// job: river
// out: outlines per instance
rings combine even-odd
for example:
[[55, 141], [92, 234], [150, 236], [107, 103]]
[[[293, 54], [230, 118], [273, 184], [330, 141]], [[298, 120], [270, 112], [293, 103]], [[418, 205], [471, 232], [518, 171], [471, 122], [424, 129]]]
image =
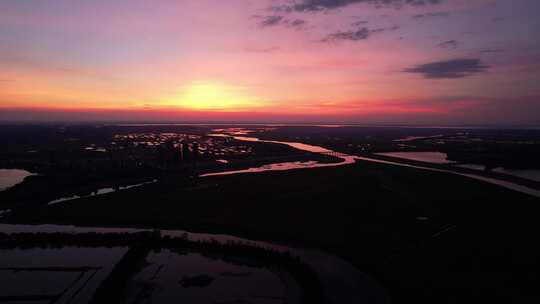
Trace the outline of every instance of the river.
[[[346, 261], [334, 255], [315, 249], [291, 247], [265, 242], [250, 240], [228, 235], [223, 235], [196, 233], [174, 230], [176, 231], [161, 231], [165, 235], [170, 235], [174, 236], [187, 235], [189, 239], [198, 240], [216, 240], [220, 242], [237, 241], [271, 248], [281, 251], [288, 251], [299, 257], [317, 273], [323, 285], [324, 291], [330, 303], [387, 303], [388, 299], [386, 292], [379, 284]], [[320, 163], [315, 161], [303, 162], [278, 163], [251, 169], [221, 172], [203, 175], [208, 176], [245, 173], [269, 171], [340, 166], [354, 163], [358, 161], [367, 161], [377, 163], [425, 170], [458, 175], [486, 182], [527, 194], [540, 197], [540, 191], [510, 182], [473, 174], [466, 174], [450, 170], [446, 170], [408, 164], [397, 161], [390, 161], [339, 153], [335, 155], [343, 160], [338, 163]], [[69, 226], [49, 225], [35, 226], [0, 224], [0, 232], [58, 232], [73, 233], [96, 232], [104, 233], [111, 232], [132, 232], [141, 231], [141, 229], [101, 228], [93, 228]], [[282, 144], [304, 151], [316, 153], [335, 153], [334, 151], [318, 146], [295, 142], [289, 142], [266, 140], [262, 140], [254, 137], [236, 136], [225, 134], [209, 134], [213, 136], [227, 136], [242, 141], [252, 141]]]
[[268, 140], [263, 140], [253, 137], [240, 136], [218, 133], [212, 133], [207, 136], [230, 137], [240, 141], [259, 142], [282, 144], [304, 151], [316, 153], [334, 153], [344, 161], [330, 164], [315, 162], [307, 162], [279, 163], [253, 168], [242, 170], [236, 170], [213, 173], [202, 175], [203, 176], [229, 175], [231, 174], [248, 173], [270, 171], [278, 171], [295, 169], [329, 167], [345, 165], [351, 164], [357, 161], [365, 161], [377, 163], [404, 167], [458, 175], [461, 176], [478, 180], [540, 198], [540, 190], [535, 189], [504, 180], [473, 174], [463, 173], [451, 170], [439, 169], [424, 166], [412, 165], [395, 161], [389, 161], [366, 157], [344, 154], [340, 153], [318, 146], [295, 142], [291, 142]]
[[315, 153], [334, 153], [342, 159], [342, 162], [332, 163], [323, 163], [316, 161], [310, 161], [302, 162], [298, 161], [294, 162], [286, 162], [270, 164], [258, 167], [256, 167], [240, 170], [234, 170], [211, 173], [201, 175], [201, 177], [228, 175], [246, 173], [252, 173], [270, 171], [282, 171], [295, 169], [312, 168], [332, 167], [352, 164], [356, 162], [356, 156], [339, 153], [333, 151], [319, 146], [312, 145], [296, 142], [286, 142], [267, 140], [263, 140], [252, 137], [238, 136], [216, 133], [212, 133], [207, 136], [226, 137], [231, 137], [237, 140], [243, 141], [271, 143], [280, 144], [284, 144], [299, 150]]
[[[324, 291], [330, 303], [388, 303], [388, 297], [385, 291], [379, 284], [346, 261], [334, 255], [315, 249], [291, 247], [265, 242], [250, 240], [228, 235], [196, 233], [176, 230], [172, 231], [164, 230], [161, 234], [175, 236], [184, 235], [193, 240], [215, 240], [219, 242], [235, 241], [272, 248], [281, 251], [288, 251], [299, 257], [317, 273], [323, 285]], [[338, 153], [335, 155], [343, 160], [338, 163], [320, 163], [315, 161], [301, 162], [278, 163], [255, 168], [222, 172], [203, 175], [208, 176], [257, 172], [340, 166], [354, 163], [358, 161], [364, 161], [432, 171], [458, 175], [479, 180], [538, 197], [540, 197], [540, 191], [513, 183], [505, 181], [473, 174], [466, 174], [450, 170], [446, 170], [408, 164], [397, 161], [389, 161]], [[0, 224], [0, 231], [8, 233], [19, 232], [55, 232], [74, 233], [95, 232], [104, 233], [133, 232], [142, 231], [142, 229], [123, 228], [98, 228], [52, 225], [42, 225], [36, 226]], [[282, 144], [304, 151], [316, 153], [335, 153], [334, 151], [318, 146], [295, 142], [289, 142], [266, 140], [262, 140], [254, 137], [236, 136], [225, 134], [208, 134], [212, 136], [226, 136], [242, 141], [252, 141]], [[140, 186], [144, 184], [139, 184], [132, 187]], [[72, 198], [64, 198], [65, 201]]]

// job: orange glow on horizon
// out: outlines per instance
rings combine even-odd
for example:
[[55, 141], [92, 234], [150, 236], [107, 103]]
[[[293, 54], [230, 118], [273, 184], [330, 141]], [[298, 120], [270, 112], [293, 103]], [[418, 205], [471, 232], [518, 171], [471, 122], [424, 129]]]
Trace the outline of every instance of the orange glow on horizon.
[[198, 111], [202, 110], [223, 111], [236, 111], [244, 109], [251, 109], [263, 107], [263, 103], [248, 95], [243, 88], [237, 87], [222, 83], [206, 81], [208, 82], [195, 82], [183, 88], [179, 94], [159, 104], [173, 108], [179, 108]]
[[89, 106], [79, 106], [75, 103], [65, 104], [46, 104], [39, 106], [28, 106], [13, 104], [1, 104], [0, 109], [45, 112], [49, 111], [72, 112], [123, 112], [184, 114], [188, 113], [193, 115], [209, 113], [215, 114], [240, 113], [247, 115], [252, 113], [274, 115], [303, 115], [307, 116], [320, 115], [342, 115], [390, 113], [441, 113], [446, 112], [447, 108], [438, 106], [423, 106], [411, 105], [404, 101], [399, 102], [393, 101], [366, 101], [309, 103], [286, 106], [286, 102], [278, 105], [266, 105], [262, 103], [251, 102], [247, 98], [240, 102], [225, 95], [220, 94], [220, 91], [196, 91], [204, 86], [197, 86], [187, 95], [183, 95], [176, 101], [159, 103], [150, 105], [140, 104], [134, 104], [124, 107], [108, 104], [104, 104]]

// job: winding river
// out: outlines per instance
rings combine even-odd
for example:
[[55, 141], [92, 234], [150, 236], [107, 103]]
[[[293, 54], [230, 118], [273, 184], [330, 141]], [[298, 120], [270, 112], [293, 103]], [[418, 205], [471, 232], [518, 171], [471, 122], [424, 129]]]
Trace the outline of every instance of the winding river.
[[[271, 248], [281, 251], [287, 251], [299, 257], [317, 273], [321, 281], [326, 295], [330, 303], [388, 303], [388, 297], [385, 291], [379, 284], [346, 261], [334, 255], [315, 249], [291, 247], [265, 242], [245, 239], [229, 235], [196, 233], [177, 230], [172, 231], [164, 230], [161, 234], [175, 236], [185, 235], [191, 240], [215, 240], [219, 242], [227, 242], [231, 241], [240, 242]], [[352, 155], [337, 153], [336, 154], [343, 161], [336, 163], [322, 163], [315, 161], [277, 163], [259, 167], [242, 170], [237, 170], [206, 174], [203, 176], [211, 176], [270, 171], [276, 171], [306, 168], [334, 167], [352, 164], [358, 161], [366, 161], [377, 163], [458, 175], [486, 182], [540, 198], [540, 191], [514, 183], [497, 179], [474, 174], [468, 174], [455, 171], [408, 164], [397, 161], [390, 161]], [[108, 233], [136, 232], [144, 229], [122, 228], [97, 228], [55, 225], [40, 225], [36, 226], [24, 225], [13, 225], [0, 223], [0, 231], [7, 233], [24, 232], [48, 232], [81, 233], [89, 232]], [[239, 136], [218, 133], [220, 134], [208, 134], [211, 136], [230, 137], [240, 141], [276, 143], [286, 145], [299, 150], [315, 153], [335, 153], [334, 151], [322, 147], [302, 143], [267, 140], [263, 140], [253, 137]], [[69, 200], [74, 198], [65, 198], [61, 201]]]
[[[228, 175], [246, 173], [252, 173], [270, 171], [282, 171], [295, 169], [312, 168], [331, 167], [352, 164], [356, 162], [357, 157], [355, 156], [339, 153], [337, 153], [342, 160], [341, 162], [333, 163], [322, 163], [315, 161], [299, 162], [301, 161], [277, 163], [251, 168], [240, 170], [235, 170], [211, 173], [201, 175], [201, 177]], [[231, 137], [237, 140], [244, 141], [284, 144], [299, 150], [315, 153], [335, 153], [334, 151], [318, 146], [295, 142], [286, 142], [267, 140], [262, 140], [254, 137], [236, 136], [218, 133], [220, 134], [212, 133], [207, 136], [226, 137]]]
[[282, 144], [304, 151], [316, 153], [335, 153], [343, 161], [338, 163], [321, 163], [313, 161], [309, 162], [297, 162], [277, 163], [249, 169], [227, 171], [202, 175], [202, 177], [207, 176], [212, 176], [259, 172], [270, 171], [279, 171], [306, 168], [314, 168], [339, 166], [351, 164], [357, 161], [366, 161], [370, 162], [418, 169], [451, 174], [462, 176], [478, 180], [540, 198], [540, 190], [535, 189], [504, 180], [473, 174], [463, 173], [451, 170], [433, 168], [425, 166], [412, 165], [395, 161], [389, 161], [366, 157], [338, 153], [334, 151], [318, 146], [295, 142], [289, 142], [269, 140], [263, 140], [254, 137], [236, 136], [228, 134], [218, 133], [212, 133], [207, 136], [230, 137], [239, 141], [260, 142]]

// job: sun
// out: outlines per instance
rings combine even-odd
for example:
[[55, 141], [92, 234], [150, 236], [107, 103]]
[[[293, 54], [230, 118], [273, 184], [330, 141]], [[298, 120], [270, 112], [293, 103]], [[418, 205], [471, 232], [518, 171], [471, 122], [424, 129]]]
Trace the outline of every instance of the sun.
[[195, 82], [182, 89], [180, 93], [175, 98], [175, 105], [195, 110], [235, 110], [258, 105], [246, 92], [244, 88], [217, 82]]

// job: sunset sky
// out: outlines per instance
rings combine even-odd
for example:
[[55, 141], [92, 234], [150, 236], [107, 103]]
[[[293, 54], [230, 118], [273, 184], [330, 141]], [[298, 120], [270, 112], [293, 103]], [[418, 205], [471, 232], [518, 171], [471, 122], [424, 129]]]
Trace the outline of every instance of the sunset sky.
[[314, 122], [484, 124], [539, 124], [540, 115], [540, 0], [180, 0], [0, 0], [0, 120], [77, 120]]

